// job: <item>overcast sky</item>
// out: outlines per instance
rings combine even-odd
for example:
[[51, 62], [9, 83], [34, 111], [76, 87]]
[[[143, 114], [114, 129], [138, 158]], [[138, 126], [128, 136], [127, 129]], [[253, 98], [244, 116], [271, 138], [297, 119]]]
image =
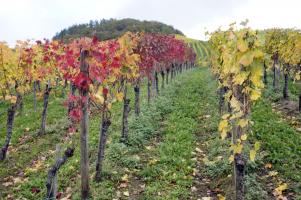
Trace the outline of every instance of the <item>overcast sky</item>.
[[85, 23], [91, 20], [106, 18], [133, 18], [145, 20], [157, 20], [172, 25], [183, 32], [189, 37], [197, 39], [205, 39], [204, 32], [207, 30], [211, 31], [222, 25], [225, 26], [235, 21], [239, 22], [247, 18], [250, 20], [249, 25], [255, 28], [282, 27], [292, 27], [301, 28], [301, 0], [185, 0], [181, 1], [173, 0], [71, 0], [0, 0], [0, 41], [7, 41], [10, 45], [14, 44], [16, 40], [33, 39], [52, 38], [54, 34], [64, 28], [72, 25], [76, 23]]

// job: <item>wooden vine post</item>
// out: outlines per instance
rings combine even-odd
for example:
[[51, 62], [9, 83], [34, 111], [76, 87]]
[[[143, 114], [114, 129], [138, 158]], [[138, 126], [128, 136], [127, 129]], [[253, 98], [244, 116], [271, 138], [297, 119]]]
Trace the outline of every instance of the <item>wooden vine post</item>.
[[[82, 103], [81, 107], [82, 111], [81, 125], [80, 123], [81, 128], [80, 137], [81, 161], [81, 191], [82, 199], [86, 200], [87, 199], [89, 198], [89, 163], [88, 148], [89, 122], [89, 114], [88, 107], [89, 99], [88, 88], [80, 88], [80, 94], [82, 98]], [[86, 59], [88, 56], [88, 51], [86, 50], [82, 50], [80, 54], [80, 71], [84, 76], [89, 77], [89, 66], [87, 62], [86, 63]]]

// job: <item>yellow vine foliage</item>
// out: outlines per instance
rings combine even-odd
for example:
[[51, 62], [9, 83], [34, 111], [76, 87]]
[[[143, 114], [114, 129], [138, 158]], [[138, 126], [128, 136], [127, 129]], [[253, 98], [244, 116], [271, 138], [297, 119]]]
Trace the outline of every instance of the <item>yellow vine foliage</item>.
[[[251, 122], [249, 118], [250, 107], [252, 103], [260, 98], [264, 85], [262, 81], [263, 71], [263, 63], [265, 55], [263, 51], [264, 47], [264, 35], [258, 31], [250, 29], [244, 25], [241, 29], [236, 29], [232, 23], [227, 31], [222, 31], [220, 29], [212, 33], [209, 42], [210, 43], [212, 52], [211, 57], [211, 67], [213, 72], [219, 81], [219, 87], [227, 87], [227, 92], [224, 97], [230, 105], [232, 111], [224, 115], [219, 125], [219, 131], [223, 139], [226, 138], [227, 133], [232, 133], [232, 142], [231, 149], [234, 154], [241, 154], [243, 151], [243, 146], [248, 137], [248, 127], [250, 126]], [[240, 133], [236, 133], [238, 126], [240, 130]]]
[[16, 102], [16, 98], [17, 94], [22, 94], [29, 89], [29, 83], [27, 79], [29, 77], [23, 76], [28, 69], [28, 65], [24, 62], [23, 57], [24, 53], [24, 49], [29, 43], [18, 41], [16, 47], [13, 49], [8, 46], [5, 42], [0, 42], [0, 95], [0, 99], [4, 100], [9, 101], [13, 104], [17, 103]]

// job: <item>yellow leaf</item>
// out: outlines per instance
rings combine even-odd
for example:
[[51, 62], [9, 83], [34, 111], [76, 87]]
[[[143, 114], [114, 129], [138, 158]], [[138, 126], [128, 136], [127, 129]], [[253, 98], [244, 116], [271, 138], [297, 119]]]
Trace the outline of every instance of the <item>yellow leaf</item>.
[[220, 121], [218, 129], [221, 134], [222, 139], [225, 139], [227, 135], [228, 126], [228, 122], [227, 120], [224, 120]]
[[112, 107], [112, 104], [110, 102], [107, 106], [107, 107], [110, 111]]
[[157, 163], [159, 161], [156, 159], [151, 159], [148, 163], [149, 165], [153, 165]]
[[244, 54], [241, 58], [240, 57], [239, 64], [241, 64], [246, 67], [250, 65], [251, 63], [252, 65], [253, 59], [253, 55], [249, 53]]
[[276, 191], [278, 195], [281, 195], [283, 191], [287, 190], [288, 186], [287, 183], [284, 183], [280, 185], [274, 190]]
[[96, 98], [97, 103], [103, 104], [104, 102], [104, 97], [99, 95], [100, 94], [96, 94], [95, 96], [94, 94], [95, 100]]
[[240, 119], [238, 123], [238, 125], [242, 128], [246, 127], [248, 124], [249, 120], [247, 119]]
[[116, 93], [116, 96], [115, 94], [117, 101], [121, 102], [122, 101], [124, 97], [123, 93], [119, 92], [120, 93]]
[[250, 150], [250, 159], [253, 163], [255, 161], [256, 153], [256, 151], [254, 150]]
[[234, 155], [231, 155], [228, 160], [229, 160], [229, 163], [232, 163], [234, 160]]
[[233, 146], [233, 150], [234, 154], [241, 154], [242, 153], [243, 145], [239, 143], [234, 145]]
[[254, 58], [263, 58], [264, 57], [264, 53], [260, 50], [257, 49], [253, 52]]
[[228, 126], [228, 121], [226, 120], [222, 120], [221, 122], [220, 120], [219, 126], [218, 130], [219, 128], [219, 131], [221, 131], [227, 128]]
[[252, 90], [251, 93], [250, 98], [253, 102], [254, 101], [260, 98], [261, 94], [261, 92], [256, 90]]
[[230, 117], [230, 114], [224, 114], [222, 117], [222, 119], [226, 120], [227, 119]]
[[112, 83], [116, 81], [116, 77], [115, 76], [111, 76], [108, 80], [108, 82], [111, 82]]
[[250, 79], [252, 83], [253, 83], [256, 88], [263, 88], [264, 86], [263, 82], [262, 81], [263, 72], [262, 67], [261, 65], [257, 64], [255, 66], [255, 64], [250, 67], [251, 74], [250, 72]]
[[240, 108], [241, 108], [240, 102], [235, 98], [233, 96], [230, 101], [230, 103], [231, 107], [235, 110], [233, 111], [237, 111], [237, 112], [241, 110]]
[[16, 104], [17, 100], [17, 97], [15, 96], [11, 96], [10, 103], [12, 104]]
[[245, 73], [243, 72], [238, 74], [234, 77], [233, 82], [234, 84], [238, 85], [242, 85], [245, 80], [247, 80], [248, 74], [249, 73]]
[[[236, 110], [237, 112], [231, 115], [233, 116], [230, 117], [230, 121], [231, 120], [240, 118], [245, 114], [241, 111]], [[238, 108], [239, 107], [235, 108], [238, 109]]]
[[243, 141], [247, 140], [247, 135], [245, 134], [243, 134], [240, 139]]
[[223, 195], [219, 194], [217, 195], [218, 199], [219, 200], [226, 200], [226, 199]]
[[247, 41], [246, 43], [244, 40], [239, 40], [237, 44], [237, 47], [239, 51], [243, 53], [247, 51], [248, 47]]
[[256, 141], [258, 142], [255, 142], [254, 147], [255, 151], [259, 151], [260, 149], [260, 142]]
[[122, 181], [127, 182], [129, 177], [128, 178], [128, 174], [125, 174], [121, 179]]

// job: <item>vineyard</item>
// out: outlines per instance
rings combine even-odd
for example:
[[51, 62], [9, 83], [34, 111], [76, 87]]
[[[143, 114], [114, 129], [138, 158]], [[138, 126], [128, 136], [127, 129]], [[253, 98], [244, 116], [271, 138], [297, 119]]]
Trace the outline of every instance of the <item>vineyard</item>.
[[57, 40], [18, 41], [13, 49], [4, 42], [0, 43], [0, 199], [109, 199], [174, 199], [217, 200], [233, 199], [238, 200], [301, 200], [301, 46], [301, 34], [299, 30], [277, 28], [262, 30], [255, 30], [249, 27], [247, 21], [238, 25], [233, 23], [225, 30], [220, 29], [208, 34], [209, 41], [194, 40], [181, 35], [137, 32], [128, 32], [114, 39], [101, 40], [96, 36], [73, 39], [69, 41]]

